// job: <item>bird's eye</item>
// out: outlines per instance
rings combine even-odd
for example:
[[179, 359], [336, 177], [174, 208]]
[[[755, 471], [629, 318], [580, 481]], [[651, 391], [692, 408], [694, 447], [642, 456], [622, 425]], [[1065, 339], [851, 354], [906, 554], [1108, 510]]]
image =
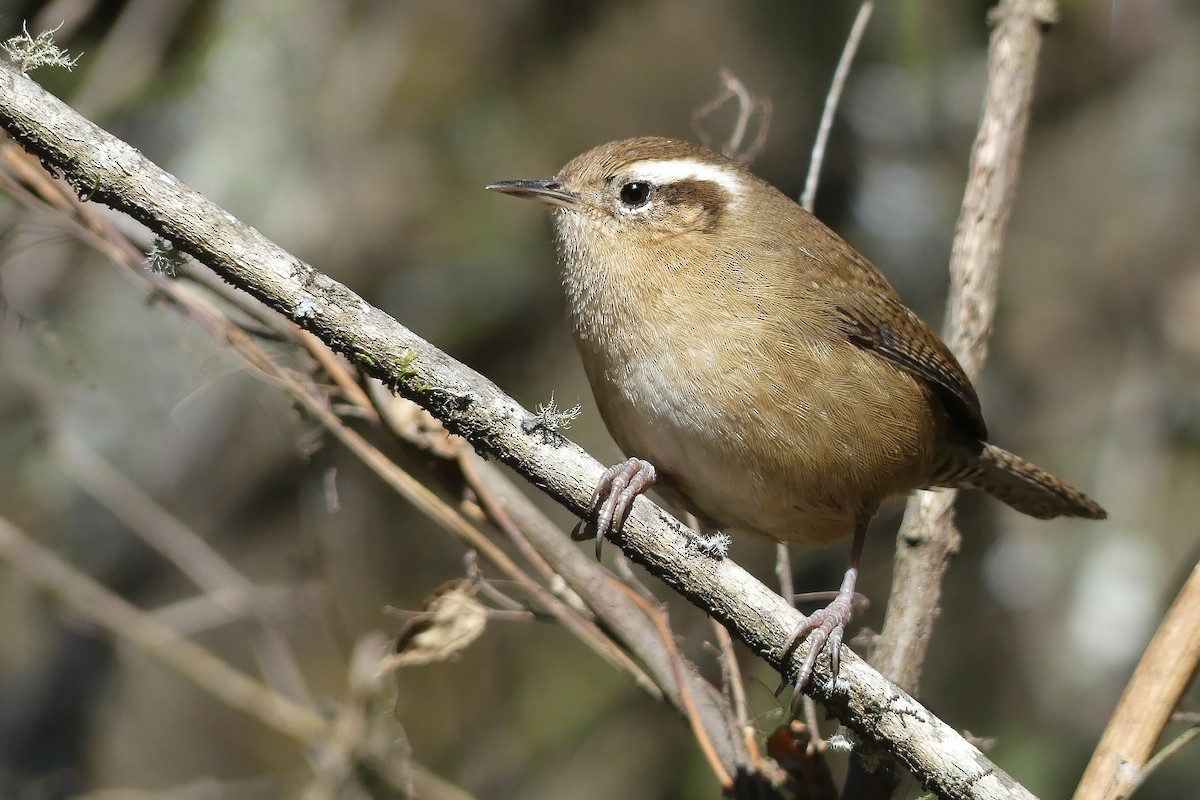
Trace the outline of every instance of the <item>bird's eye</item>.
[[651, 191], [651, 184], [646, 182], [631, 182], [623, 185], [620, 192], [620, 198], [622, 203], [629, 208], [638, 208], [645, 205], [649, 199]]

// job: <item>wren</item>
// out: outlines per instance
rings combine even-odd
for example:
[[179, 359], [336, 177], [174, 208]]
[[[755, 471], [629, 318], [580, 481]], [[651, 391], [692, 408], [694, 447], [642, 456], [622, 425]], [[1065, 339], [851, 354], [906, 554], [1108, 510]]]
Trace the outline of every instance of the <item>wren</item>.
[[551, 206], [571, 326], [601, 417], [628, 460], [607, 470], [592, 500], [597, 542], [619, 529], [635, 497], [652, 485], [673, 503], [695, 515], [705, 530], [747, 534], [819, 547], [853, 536], [849, 569], [835, 600], [803, 621], [792, 637], [792, 646], [811, 635], [813, 644], [796, 684], [807, 683], [819, 652], [827, 645], [835, 678], [867, 525], [885, 499], [926, 487], [978, 488], [1025, 514], [1043, 519], [1064, 516], [1104, 519], [1107, 513], [1080, 490], [990, 442], [976, 392], [956, 358], [935, 332], [914, 314], [875, 267], [795, 201], [732, 160], [685, 141], [647, 137], [607, 143], [575, 157], [552, 179], [493, 183], [489, 189]]

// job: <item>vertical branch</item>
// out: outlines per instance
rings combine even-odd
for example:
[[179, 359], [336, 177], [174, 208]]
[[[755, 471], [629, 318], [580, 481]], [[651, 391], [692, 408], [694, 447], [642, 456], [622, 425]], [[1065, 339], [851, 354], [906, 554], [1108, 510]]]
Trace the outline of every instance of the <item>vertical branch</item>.
[[[955, 232], [949, 269], [951, 280], [943, 336], [972, 380], [978, 377], [985, 358], [995, 307], [999, 258], [1014, 195], [1027, 127], [1043, 31], [1057, 20], [1055, 0], [1001, 0], [988, 17], [994, 26], [989, 43], [987, 88], [979, 128], [971, 152], [968, 178]], [[947, 490], [934, 493], [922, 492], [910, 500], [898, 535], [893, 582], [883, 628], [873, 660], [878, 669], [908, 692], [916, 692], [941, 598], [943, 577], [950, 560], [959, 551], [960, 535], [953, 522], [952, 506], [957, 492]], [[869, 769], [861, 758], [853, 759], [845, 797], [890, 797], [897, 782], [893, 763], [884, 761]]]
[[[1056, 20], [1054, 0], [1002, 0], [989, 16], [994, 26], [989, 49], [988, 83], [980, 126], [971, 153], [968, 179], [953, 244], [950, 266], [951, 283], [944, 337], [970, 377], [977, 378], [985, 358], [995, 306], [999, 257], [1012, 202], [1027, 125], [1043, 29]], [[920, 493], [909, 505], [899, 536], [893, 587], [875, 661], [879, 669], [908, 691], [916, 690], [934, 619], [940, 602], [941, 580], [950, 557], [958, 551], [959, 537], [950, 514], [955, 492]]]

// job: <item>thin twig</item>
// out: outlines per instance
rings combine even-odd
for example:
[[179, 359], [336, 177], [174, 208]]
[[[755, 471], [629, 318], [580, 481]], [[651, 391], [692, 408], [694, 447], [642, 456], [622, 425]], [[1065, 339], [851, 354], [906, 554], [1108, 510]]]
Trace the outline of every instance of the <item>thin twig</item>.
[[[244, 602], [237, 590], [222, 590], [215, 592], [207, 592], [160, 606], [146, 612], [182, 635], [190, 636], [243, 619], [243, 614], [230, 611]], [[299, 589], [289, 586], [268, 586], [255, 586], [253, 606], [268, 609], [279, 609], [281, 614], [296, 602], [297, 595], [311, 594], [311, 589]]]
[[803, 695], [801, 701], [801, 705], [806, 726], [813, 737], [813, 747], [817, 746], [823, 739], [820, 726], [820, 716], [818, 712], [817, 705], [811, 696]]
[[1136, 777], [1126, 785], [1120, 797], [1133, 797], [1146, 779], [1153, 775], [1155, 771], [1184, 747], [1200, 737], [1200, 726], [1195, 726], [1187, 729], [1165, 746], [1148, 761], [1137, 773]]
[[740, 152], [741, 147], [754, 105], [753, 101], [743, 82], [739, 79], [730, 70], [724, 69], [721, 75], [723, 82], [732, 94], [737, 98], [739, 110], [734, 129], [726, 146], [725, 154], [731, 157]]
[[[635, 678], [645, 679], [644, 673], [624, 654], [614, 648], [597, 628], [535, 581], [492, 541], [454, 509], [359, 434], [347, 426], [322, 402], [305, 390], [303, 386], [272, 362], [259, 364], [265, 372], [269, 373], [331, 433], [381, 479], [444, 529], [467, 542], [510, 578], [517, 582], [564, 625], [613, 667], [631, 671]], [[240, 331], [229, 330], [226, 335], [235, 345], [242, 344]], [[251, 351], [256, 358], [259, 354], [256, 349]]]
[[652, 603], [659, 602], [659, 598], [654, 594], [633, 569], [633, 563], [619, 550], [613, 557], [611, 563], [611, 571], [620, 578], [625, 585], [637, 592], [646, 600]]
[[787, 542], [779, 542], [776, 546], [775, 574], [779, 583], [781, 596], [795, 608], [797, 598], [794, 586], [794, 580], [790, 556], [790, 550]]
[[831, 86], [827, 95], [812, 152], [810, 166], [801, 198], [801, 206], [811, 213], [814, 209], [815, 199], [825, 152], [836, 113], [848, 74], [874, 7], [874, 0], [865, 0], [859, 10], [846, 41], [832, 80]]
[[744, 728], [750, 724], [747, 700], [744, 683], [731, 637], [726, 629], [714, 620], [712, 626], [727, 675], [728, 685], [732, 698], [732, 705], [738, 724]]
[[373, 423], [377, 423], [379, 419], [371, 398], [363, 388], [353, 378], [343, 362], [319, 339], [307, 331], [297, 329], [296, 333], [300, 343], [317, 361], [351, 403], [363, 412], [370, 415], [368, 419]]
[[676, 646], [673, 633], [666, 618], [665, 610], [655, 607], [630, 588], [622, 587], [627, 593], [629, 598], [642, 607], [645, 614], [658, 628], [663, 646], [668, 654], [676, 676], [676, 682], [679, 687], [682, 706], [695, 738], [718, 783], [726, 794], [730, 793], [733, 787], [733, 779], [724, 766], [703, 723], [684, 676], [684, 662]]
[[723, 626], [713, 620], [712, 625], [722, 659], [736, 719], [742, 731], [745, 746], [749, 752], [753, 763], [757, 765], [761, 758], [759, 739], [761, 734], [756, 725], [750, 720], [744, 677], [741, 670], [731, 636]]
[[465, 451], [457, 462], [467, 484], [475, 494], [481, 506], [496, 526], [507, 535], [526, 559], [548, 583], [553, 581], [556, 575], [552, 567], [532, 545], [519, 527], [515, 525], [485, 484], [480, 479], [471, 459], [465, 457]]
[[115, 515], [130, 530], [171, 562], [200, 588], [215, 598], [219, 595], [229, 606], [229, 611], [245, 617], [253, 612], [251, 602], [257, 588], [208, 544], [203, 538], [156, 502], [137, 485], [79, 440], [62, 432], [53, 440], [52, 451], [57, 456], [59, 468], [87, 494]]
[[[594, 621], [581, 615], [573, 604], [561, 598], [562, 611], [558, 616], [566, 627], [601, 655], [609, 663], [617, 665], [633, 676], [639, 685], [650, 686], [655, 684], [642, 668], [600, 631]], [[519, 526], [515, 525], [493, 493], [481, 478], [472, 459], [464, 457], [458, 460], [463, 473], [490, 516], [501, 529], [505, 531], [527, 558], [546, 574], [551, 581], [557, 577], [552, 568], [531, 543]]]
[[[751, 95], [741, 80], [729, 68], [723, 68], [718, 72], [722, 88], [717, 97], [694, 111], [692, 117], [693, 128], [706, 147], [711, 144], [711, 137], [700, 127], [700, 123], [732, 99], [737, 99], [738, 109], [731, 134], [726, 142], [720, 149], [724, 155], [744, 163], [751, 162], [764, 145], [769, 128], [772, 109], [770, 99], [766, 97], [756, 98]], [[759, 120], [754, 141], [743, 150], [742, 147], [749, 124], [757, 111]]]
[[[590, 608], [607, 630], [643, 663], [662, 693], [676, 709], [683, 709], [676, 665], [662, 645], [658, 628], [644, 613], [645, 607], [656, 607], [660, 602], [657, 597], [643, 595], [644, 603], [634, 603], [627, 590], [639, 591], [638, 584], [627, 586], [615, 581], [610, 573], [566, 538], [538, 507], [493, 464], [468, 451], [464, 456], [473, 462], [472, 471], [513, 521], [556, 568], [563, 580]], [[696, 705], [708, 737], [722, 752], [722, 763], [735, 765], [738, 773], [757, 768], [757, 752], [747, 745], [729, 706], [719, 691], [698, 675], [690, 663], [681, 672], [692, 697], [701, 698]]]

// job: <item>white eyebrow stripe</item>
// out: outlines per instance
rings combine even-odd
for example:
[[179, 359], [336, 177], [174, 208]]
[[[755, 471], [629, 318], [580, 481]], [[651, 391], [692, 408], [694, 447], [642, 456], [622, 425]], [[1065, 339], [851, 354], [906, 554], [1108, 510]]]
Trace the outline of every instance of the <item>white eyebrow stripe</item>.
[[644, 180], [651, 183], [670, 183], [688, 179], [712, 182], [721, 186], [736, 198], [741, 194], [743, 189], [742, 182], [732, 169], [721, 165], [717, 165], [693, 159], [672, 159], [668, 160], [651, 160], [634, 163], [628, 170], [629, 180]]

